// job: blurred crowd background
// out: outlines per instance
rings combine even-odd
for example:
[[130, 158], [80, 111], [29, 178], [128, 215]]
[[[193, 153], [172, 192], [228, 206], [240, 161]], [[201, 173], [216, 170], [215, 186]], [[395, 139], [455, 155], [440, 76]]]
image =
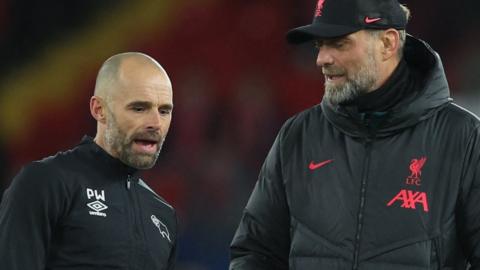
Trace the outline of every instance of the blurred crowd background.
[[[134, 1], [110, 0], [97, 1], [93, 0], [0, 0], [0, 195], [23, 164], [69, 148], [78, 143], [84, 134], [94, 136], [96, 124], [90, 115], [88, 104], [93, 91], [96, 73], [103, 61], [113, 54], [126, 51], [139, 51], [151, 55], [165, 67], [173, 82], [175, 110], [170, 132], [156, 168], [143, 173], [146, 181], [178, 209], [181, 233], [177, 270], [227, 269], [230, 242], [265, 156], [281, 124], [293, 114], [320, 102], [323, 92], [323, 80], [320, 70], [315, 67], [315, 52], [311, 44], [294, 47], [285, 42], [284, 35], [288, 29], [311, 22], [316, 0], [138, 0]], [[480, 115], [480, 99], [479, 4], [472, 0], [456, 1], [404, 0], [413, 13], [407, 32], [427, 41], [442, 56], [454, 100]]]

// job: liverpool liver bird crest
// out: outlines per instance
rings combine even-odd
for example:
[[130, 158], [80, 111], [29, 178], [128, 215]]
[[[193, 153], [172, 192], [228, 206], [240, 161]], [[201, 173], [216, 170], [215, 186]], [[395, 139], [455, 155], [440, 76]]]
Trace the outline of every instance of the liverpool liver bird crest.
[[411, 174], [409, 177], [410, 178], [420, 178], [421, 174], [421, 170], [425, 163], [427, 159], [426, 157], [423, 157], [419, 159], [413, 159], [411, 162], [410, 166]]

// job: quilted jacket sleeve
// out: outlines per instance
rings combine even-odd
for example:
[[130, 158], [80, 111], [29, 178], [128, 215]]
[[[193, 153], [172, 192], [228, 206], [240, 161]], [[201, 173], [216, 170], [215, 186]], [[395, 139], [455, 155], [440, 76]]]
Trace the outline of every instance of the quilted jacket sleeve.
[[281, 143], [280, 135], [274, 143], [263, 165], [256, 185], [246, 206], [238, 228], [231, 244], [231, 255], [230, 270], [237, 270], [288, 269], [288, 260], [290, 240], [289, 231], [290, 218], [289, 213], [282, 176], [282, 160], [280, 152]]
[[478, 127], [473, 133], [469, 141], [468, 150], [464, 160], [464, 169], [462, 191], [459, 201], [460, 204], [458, 208], [457, 219], [458, 220], [459, 232], [462, 242], [464, 251], [471, 266], [470, 270], [480, 270], [480, 186], [480, 127]]

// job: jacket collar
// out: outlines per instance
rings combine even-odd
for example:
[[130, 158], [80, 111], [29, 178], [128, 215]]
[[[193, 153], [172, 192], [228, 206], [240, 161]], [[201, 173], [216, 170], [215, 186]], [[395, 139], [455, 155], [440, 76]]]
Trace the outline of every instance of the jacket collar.
[[418, 88], [405, 97], [388, 111], [365, 114], [349, 110], [345, 107], [340, 105], [334, 106], [324, 100], [321, 104], [322, 109], [328, 121], [342, 132], [354, 137], [384, 137], [392, 135], [404, 129], [412, 126], [430, 117], [444, 105], [451, 102], [448, 84], [440, 57], [426, 42], [408, 35], [406, 41], [404, 52], [404, 58], [411, 70], [418, 74], [420, 82]]
[[124, 176], [128, 175], [133, 176], [139, 174], [139, 170], [135, 168], [129, 166], [120, 161], [119, 159], [115, 158], [94, 142], [93, 138], [89, 136], [85, 135], [82, 139], [78, 146], [79, 150], [86, 155], [88, 159], [92, 161], [93, 165], [101, 171], [117, 176]]

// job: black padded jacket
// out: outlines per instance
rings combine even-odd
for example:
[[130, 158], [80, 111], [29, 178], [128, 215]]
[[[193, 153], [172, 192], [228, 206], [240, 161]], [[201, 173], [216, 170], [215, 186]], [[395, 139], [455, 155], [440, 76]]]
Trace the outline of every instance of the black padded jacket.
[[449, 89], [440, 58], [427, 44], [408, 35], [404, 55], [408, 66], [422, 74], [421, 87], [404, 98], [388, 112], [365, 114], [323, 102], [289, 119], [282, 128], [267, 157], [231, 244], [231, 270], [291, 269], [302, 270], [406, 270], [435, 269], [461, 270], [468, 269], [480, 270], [480, 122], [477, 117], [453, 103], [449, 97]]

